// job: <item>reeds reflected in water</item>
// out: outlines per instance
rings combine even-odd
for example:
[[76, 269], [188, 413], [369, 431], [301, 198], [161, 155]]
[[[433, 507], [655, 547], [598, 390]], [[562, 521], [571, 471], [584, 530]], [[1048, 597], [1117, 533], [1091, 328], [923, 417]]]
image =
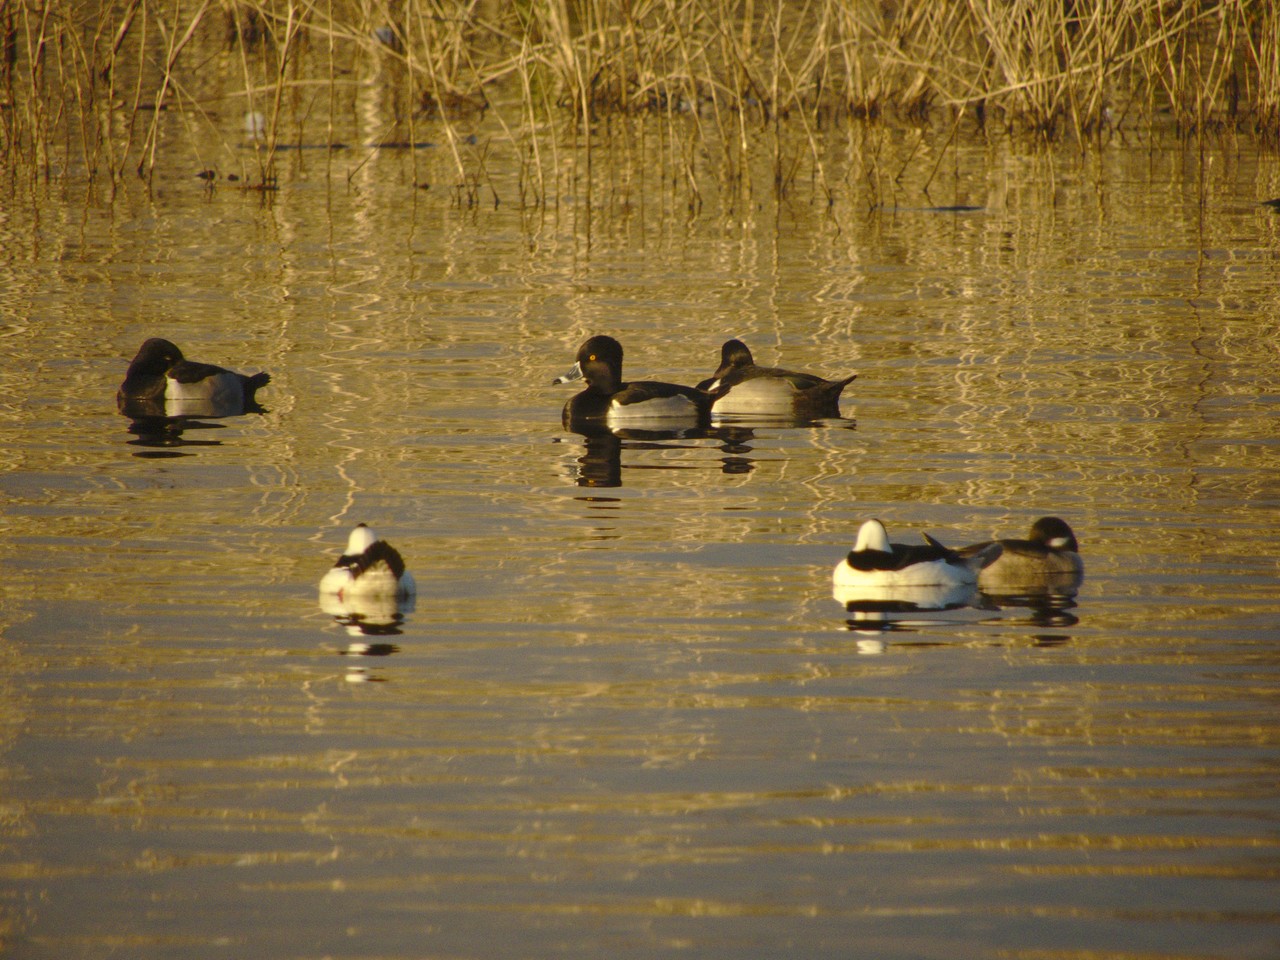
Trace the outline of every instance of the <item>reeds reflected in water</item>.
[[[461, 206], [506, 203], [525, 209], [554, 209], [604, 160], [615, 171], [655, 170], [674, 206], [696, 212], [711, 195], [804, 191], [831, 203], [859, 179], [889, 190], [902, 173], [883, 163], [886, 137], [918, 138], [924, 181], [932, 181], [960, 132], [1027, 134], [1042, 142], [1069, 138], [1083, 146], [1159, 124], [1166, 110], [1182, 137], [1199, 138], [1237, 130], [1274, 142], [1280, 112], [1280, 84], [1273, 44], [1278, 14], [1267, 4], [1220, 2], [1173, 8], [1144, 0], [1070, 5], [969, 3], [852, 5], [837, 2], [620, 6], [598, 0], [520, 5], [405, 2], [364, 4], [241, 0], [226, 4], [15, 4], [7, 11], [0, 89], [7, 90], [3, 147], [7, 164], [32, 180], [85, 176], [121, 191], [135, 172], [151, 182], [175, 136], [195, 147], [201, 177], [270, 194], [311, 166], [348, 180], [361, 178], [374, 152], [393, 144], [412, 148], [416, 184], [438, 183]], [[864, 131], [837, 162], [826, 150], [831, 128], [853, 124]], [[634, 135], [628, 120], [651, 116], [666, 130], [656, 149]], [[623, 176], [595, 201], [638, 200]], [[516, 170], [512, 181], [494, 175], [498, 167]]]

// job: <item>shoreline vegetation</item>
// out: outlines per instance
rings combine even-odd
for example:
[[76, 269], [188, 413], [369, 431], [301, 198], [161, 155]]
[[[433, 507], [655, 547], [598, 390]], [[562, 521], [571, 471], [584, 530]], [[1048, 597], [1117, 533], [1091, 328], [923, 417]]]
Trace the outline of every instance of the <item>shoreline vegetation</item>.
[[[1268, 0], [793, 0], [325, 0], [0, 0], [0, 157], [12, 177], [51, 181], [75, 176], [113, 192], [141, 179], [148, 186], [176, 129], [206, 151], [227, 149], [241, 168], [225, 176], [255, 189], [275, 189], [281, 151], [306, 146], [334, 150], [351, 124], [358, 88], [381, 84], [384, 135], [373, 146], [413, 147], [427, 141], [447, 151], [459, 203], [476, 204], [491, 183], [486, 168], [499, 151], [509, 151], [519, 166], [518, 204], [545, 207], [568, 148], [587, 151], [636, 116], [657, 121], [664, 143], [663, 169], [697, 206], [705, 175], [752, 190], [753, 156], [768, 150], [773, 189], [781, 194], [803, 176], [831, 203], [826, 140], [841, 128], [928, 130], [936, 157], [961, 137], [1008, 137], [1035, 146], [1071, 143], [1084, 152], [1114, 136], [1143, 136], [1157, 125], [1190, 142], [1225, 133], [1254, 137], [1265, 148], [1280, 146], [1280, 7]], [[247, 133], [221, 118], [244, 117]]]

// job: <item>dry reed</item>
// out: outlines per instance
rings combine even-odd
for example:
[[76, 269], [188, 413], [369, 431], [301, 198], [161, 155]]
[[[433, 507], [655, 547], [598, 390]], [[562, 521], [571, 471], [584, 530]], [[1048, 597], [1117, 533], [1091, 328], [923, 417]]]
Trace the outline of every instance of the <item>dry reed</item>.
[[[239, 158], [241, 180], [260, 189], [274, 186], [280, 149], [332, 141], [363, 77], [385, 86], [386, 129], [429, 130], [448, 147], [460, 204], [503, 199], [488, 172], [490, 151], [512, 149], [521, 173], [515, 200], [522, 206], [546, 205], [564, 151], [576, 143], [588, 172], [603, 129], [626, 130], [612, 118], [652, 115], [665, 129], [662, 171], [696, 209], [709, 172], [726, 191], [752, 192], [750, 157], [769, 150], [774, 190], [784, 194], [806, 173], [822, 196], [834, 195], [822, 147], [825, 132], [840, 124], [937, 124], [951, 137], [962, 123], [981, 133], [1088, 142], [1120, 127], [1140, 131], [1170, 114], [1179, 132], [1189, 136], [1231, 126], [1275, 143], [1280, 126], [1280, 13], [1266, 0], [1210, 0], [1192, 5], [1153, 0], [901, 0], [889, 3], [828, 0], [389, 0], [0, 0], [0, 154], [12, 176], [106, 178], [116, 189], [131, 169], [148, 182], [160, 160], [163, 111], [179, 111], [192, 142]], [[229, 103], [248, 119], [243, 143], [236, 142], [213, 114]], [[479, 143], [469, 135], [483, 115], [502, 135]]]

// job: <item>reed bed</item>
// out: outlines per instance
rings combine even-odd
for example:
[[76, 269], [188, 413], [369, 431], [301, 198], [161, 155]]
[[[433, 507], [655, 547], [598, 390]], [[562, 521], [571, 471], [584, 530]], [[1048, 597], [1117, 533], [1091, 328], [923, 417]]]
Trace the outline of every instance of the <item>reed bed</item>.
[[[448, 149], [459, 202], [481, 202], [493, 151], [510, 151], [519, 164], [518, 203], [543, 206], [566, 150], [585, 151], [585, 165], [610, 137], [626, 138], [628, 117], [655, 118], [663, 129], [662, 169], [696, 204], [708, 177], [741, 190], [758, 190], [759, 153], [767, 151], [773, 190], [786, 192], [802, 176], [831, 195], [824, 142], [833, 130], [910, 124], [945, 142], [958, 134], [1019, 137], [1030, 145], [1071, 140], [1083, 148], [1120, 130], [1141, 133], [1160, 123], [1189, 138], [1230, 128], [1276, 145], [1280, 131], [1280, 14], [1271, 0], [1055, 0], [364, 0], [0, 0], [0, 156], [11, 176], [51, 179], [77, 176], [116, 189], [138, 177], [149, 183], [176, 129], [200, 150], [236, 156], [240, 182], [266, 191], [277, 185], [280, 149], [336, 144], [371, 84], [379, 89], [381, 136], [412, 145], [425, 132]], [[225, 120], [246, 117], [243, 129]]]

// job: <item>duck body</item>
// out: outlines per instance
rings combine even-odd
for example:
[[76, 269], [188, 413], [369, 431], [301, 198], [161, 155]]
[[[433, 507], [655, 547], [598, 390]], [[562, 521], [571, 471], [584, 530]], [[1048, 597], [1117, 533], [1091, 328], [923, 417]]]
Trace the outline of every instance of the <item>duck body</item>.
[[117, 393], [117, 405], [123, 410], [133, 407], [163, 408], [164, 414], [174, 416], [188, 413], [206, 415], [234, 415], [256, 407], [255, 391], [270, 381], [270, 375], [264, 372], [246, 375], [216, 365], [187, 360], [176, 345], [162, 338], [150, 338], [144, 342], [126, 372], [126, 376]]
[[620, 343], [612, 337], [600, 335], [589, 338], [579, 348], [573, 367], [552, 383], [559, 384], [581, 379], [586, 381], [587, 387], [568, 401], [562, 411], [565, 424], [578, 420], [604, 420], [610, 423], [662, 420], [706, 421], [709, 417], [714, 395], [695, 388], [658, 381], [622, 381], [623, 350]]
[[981, 589], [1002, 592], [1043, 585], [1069, 587], [1077, 586], [1082, 579], [1084, 569], [1077, 540], [1070, 526], [1060, 518], [1051, 516], [1036, 519], [1026, 539], [1003, 539], [973, 544], [957, 551], [964, 557], [988, 548], [993, 542], [1002, 548], [996, 561], [982, 569], [978, 582]]
[[840, 380], [828, 380], [809, 373], [756, 365], [749, 349], [741, 340], [731, 339], [722, 345], [720, 366], [710, 378], [698, 384], [698, 388], [714, 394], [713, 412], [717, 414], [738, 415], [764, 414], [769, 415], [790, 414], [798, 410], [811, 412], [815, 415], [839, 416], [839, 398], [844, 388], [856, 378], [856, 374]]
[[320, 593], [344, 599], [382, 597], [407, 598], [416, 595], [416, 584], [399, 552], [384, 540], [378, 538], [368, 526], [362, 523], [356, 526], [351, 533], [344, 553], [321, 580]]
[[919, 546], [891, 543], [882, 522], [873, 519], [865, 522], [860, 529], [855, 546], [833, 571], [833, 585], [838, 588], [870, 588], [874, 589], [960, 586], [976, 584], [980, 570], [999, 556], [1001, 547], [994, 543], [966, 558], [925, 534], [926, 544]]

